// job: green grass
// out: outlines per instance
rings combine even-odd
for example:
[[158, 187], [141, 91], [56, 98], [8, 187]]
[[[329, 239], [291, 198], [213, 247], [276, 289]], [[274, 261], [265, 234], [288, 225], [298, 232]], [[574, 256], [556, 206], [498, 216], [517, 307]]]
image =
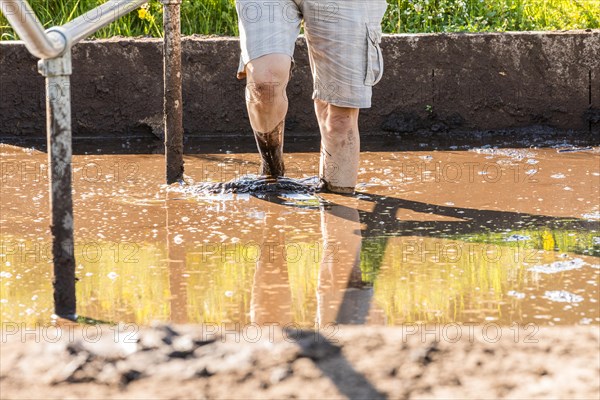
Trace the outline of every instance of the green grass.
[[[600, 0], [388, 0], [389, 6], [383, 21], [383, 30], [388, 33], [509, 31], [579, 29], [600, 28]], [[238, 35], [237, 20], [234, 0], [183, 0], [182, 9], [182, 32], [187, 35], [196, 34]], [[103, 38], [117, 35], [128, 36], [148, 36], [159, 37], [162, 33], [162, 6], [159, 2], [152, 0], [145, 10], [133, 12], [107, 27], [96, 33], [96, 37]], [[30, 4], [45, 27], [64, 24], [66, 22], [103, 2], [96, 0], [30, 0]], [[0, 40], [14, 40], [16, 37], [3, 15], [0, 15]]]
[[596, 0], [389, 0], [388, 12], [383, 23], [385, 32], [458, 32], [503, 31], [553, 30], [598, 28], [600, 24], [600, 1]]

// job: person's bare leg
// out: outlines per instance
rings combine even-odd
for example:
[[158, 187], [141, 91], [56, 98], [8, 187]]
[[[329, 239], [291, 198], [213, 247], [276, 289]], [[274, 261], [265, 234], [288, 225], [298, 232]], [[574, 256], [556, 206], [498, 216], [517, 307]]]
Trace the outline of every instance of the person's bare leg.
[[246, 90], [246, 102], [250, 121], [262, 160], [259, 174], [276, 177], [284, 175], [285, 171], [283, 157], [283, 140], [285, 120], [288, 104], [285, 92], [289, 78], [291, 63], [291, 58], [283, 54], [269, 54], [250, 61], [246, 66], [247, 81]]
[[360, 148], [360, 140], [358, 126], [359, 108], [353, 108], [339, 107], [315, 98], [315, 109], [321, 134], [320, 177], [323, 181], [326, 189], [333, 192], [342, 193], [353, 193], [357, 182]]

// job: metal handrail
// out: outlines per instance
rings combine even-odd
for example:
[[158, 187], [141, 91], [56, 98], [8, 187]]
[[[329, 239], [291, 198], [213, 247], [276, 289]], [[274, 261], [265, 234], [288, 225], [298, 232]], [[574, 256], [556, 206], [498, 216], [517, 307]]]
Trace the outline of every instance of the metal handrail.
[[39, 58], [53, 58], [61, 54], [66, 47], [67, 42], [65, 38], [60, 35], [54, 34], [50, 35], [45, 32], [42, 25], [29, 5], [26, 1], [18, 0], [0, 0], [0, 10], [5, 16], [17, 34], [24, 42], [26, 47], [30, 53]]
[[0, 9], [18, 35], [24, 42], [27, 49], [35, 56], [42, 59], [48, 59], [58, 57], [74, 44], [87, 37], [147, 2], [149, 0], [111, 0], [91, 10], [62, 26], [53, 27], [45, 31], [42, 25], [26, 0], [0, 0]]
[[70, 44], [74, 44], [96, 32], [96, 31], [109, 24], [139, 7], [149, 0], [111, 0], [65, 24], [61, 27], [67, 35], [67, 39]]
[[[0, 0], [0, 11], [4, 14], [31, 54], [38, 57], [38, 70], [45, 77], [49, 174], [51, 226], [54, 272], [53, 284], [56, 315], [70, 319], [76, 319], [75, 265], [73, 223], [72, 184], [71, 179], [72, 143], [70, 76], [72, 72], [72, 46], [98, 30], [142, 5], [149, 0], [111, 0], [62, 26], [53, 27], [45, 31], [26, 0]], [[169, 184], [183, 179], [183, 130], [180, 15], [181, 0], [160, 0], [163, 4], [163, 25], [165, 34], [163, 44], [163, 70], [166, 180]]]

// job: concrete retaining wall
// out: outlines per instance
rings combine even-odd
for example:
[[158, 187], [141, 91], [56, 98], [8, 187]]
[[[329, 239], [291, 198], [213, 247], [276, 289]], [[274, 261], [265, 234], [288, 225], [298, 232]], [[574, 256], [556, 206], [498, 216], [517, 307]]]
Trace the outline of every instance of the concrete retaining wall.
[[[384, 77], [374, 90], [373, 109], [362, 111], [361, 128], [364, 133], [400, 132], [407, 133], [423, 131], [450, 132], [486, 131], [541, 126], [559, 132], [587, 133], [600, 131], [600, 30], [585, 32], [391, 35], [384, 37], [382, 45], [386, 67]], [[161, 39], [119, 39], [85, 41], [74, 47], [74, 74], [72, 80], [73, 106], [74, 137], [161, 136], [162, 80]], [[235, 74], [238, 63], [238, 40], [234, 38], [185, 37], [183, 46], [185, 130], [188, 136], [200, 136], [249, 133], [244, 100], [244, 83], [237, 80]], [[0, 42], [0, 138], [19, 137], [42, 137], [45, 133], [44, 80], [37, 72], [36, 61], [19, 42]], [[297, 67], [288, 89], [290, 107], [286, 127], [290, 135], [318, 135], [311, 97], [312, 83], [305, 42], [300, 37], [296, 50]]]

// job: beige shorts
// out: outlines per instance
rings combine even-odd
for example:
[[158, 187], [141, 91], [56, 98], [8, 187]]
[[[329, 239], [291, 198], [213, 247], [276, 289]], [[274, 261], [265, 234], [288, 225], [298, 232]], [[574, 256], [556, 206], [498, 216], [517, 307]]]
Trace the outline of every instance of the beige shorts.
[[240, 34], [241, 56], [237, 77], [242, 80], [245, 76], [245, 66], [249, 61], [268, 54], [279, 53], [288, 55], [293, 59], [295, 42], [299, 34], [302, 20], [304, 20], [304, 32], [308, 48], [314, 88], [312, 97], [342, 107], [367, 108], [371, 106], [372, 87], [380, 80], [383, 72], [383, 60], [380, 47], [381, 35], [381, 21], [387, 6], [386, 0], [236, 0]]

